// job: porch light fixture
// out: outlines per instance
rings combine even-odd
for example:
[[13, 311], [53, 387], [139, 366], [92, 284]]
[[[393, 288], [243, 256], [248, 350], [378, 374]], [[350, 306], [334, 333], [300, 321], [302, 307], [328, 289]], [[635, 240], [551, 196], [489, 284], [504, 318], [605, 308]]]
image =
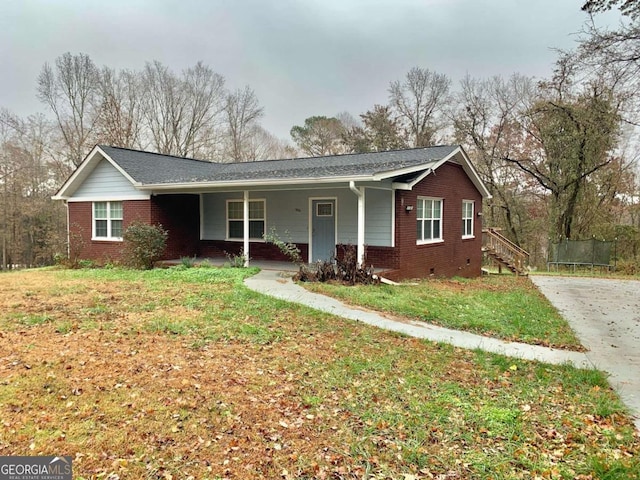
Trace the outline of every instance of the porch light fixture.
[[412, 205], [406, 205], [405, 210], [408, 212], [412, 211], [414, 208], [414, 206]]

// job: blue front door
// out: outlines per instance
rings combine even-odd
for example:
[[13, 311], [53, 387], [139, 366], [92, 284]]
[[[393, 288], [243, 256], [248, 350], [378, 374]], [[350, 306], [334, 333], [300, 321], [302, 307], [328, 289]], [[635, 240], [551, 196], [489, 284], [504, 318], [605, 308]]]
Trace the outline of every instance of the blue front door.
[[311, 248], [310, 260], [314, 262], [318, 260], [328, 260], [335, 254], [336, 234], [335, 200], [329, 199], [327, 200], [312, 200], [312, 225]]

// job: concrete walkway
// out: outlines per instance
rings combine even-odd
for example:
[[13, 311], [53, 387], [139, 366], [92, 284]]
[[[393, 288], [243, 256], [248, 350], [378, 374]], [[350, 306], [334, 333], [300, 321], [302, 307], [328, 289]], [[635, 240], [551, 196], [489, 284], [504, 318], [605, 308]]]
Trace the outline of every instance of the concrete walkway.
[[466, 349], [479, 349], [490, 352], [528, 360], [533, 360], [556, 364], [564, 364], [568, 363], [581, 368], [594, 368], [585, 354], [581, 353], [513, 342], [504, 341], [467, 332], [458, 331], [417, 321], [395, 319], [388, 315], [347, 305], [333, 298], [310, 292], [294, 283], [289, 275], [275, 270], [261, 270], [258, 274], [245, 280], [245, 285], [252, 290], [277, 298], [305, 305], [332, 314], [410, 336], [449, 344]]
[[[423, 322], [399, 319], [380, 313], [347, 305], [333, 298], [310, 292], [294, 283], [291, 279], [292, 272], [264, 269], [256, 275], [245, 280], [245, 285], [252, 290], [280, 299], [305, 305], [318, 310], [410, 336], [448, 344], [465, 349], [476, 349], [517, 358], [554, 364], [570, 364], [579, 368], [596, 368], [604, 370], [613, 375], [611, 384], [618, 392], [625, 403], [636, 416], [635, 421], [636, 428], [640, 431], [640, 372], [636, 363], [621, 366], [614, 355], [606, 359], [594, 348], [595, 344], [591, 339], [593, 335], [588, 337], [580, 335], [581, 324], [571, 320], [571, 311], [558, 304], [558, 298], [564, 295], [553, 295], [554, 290], [560, 291], [553, 282], [536, 276], [533, 280], [568, 320], [585, 346], [591, 350], [587, 354], [526, 344], [506, 341], [428, 324]], [[630, 345], [638, 345], [638, 337], [628, 338]], [[557, 278], [556, 283], [568, 285], [566, 278]], [[640, 303], [640, 297], [632, 294], [631, 298]], [[635, 310], [636, 318], [640, 322], [638, 316], [640, 310]], [[582, 303], [591, 306], [589, 302]], [[637, 283], [632, 288], [637, 288]]]

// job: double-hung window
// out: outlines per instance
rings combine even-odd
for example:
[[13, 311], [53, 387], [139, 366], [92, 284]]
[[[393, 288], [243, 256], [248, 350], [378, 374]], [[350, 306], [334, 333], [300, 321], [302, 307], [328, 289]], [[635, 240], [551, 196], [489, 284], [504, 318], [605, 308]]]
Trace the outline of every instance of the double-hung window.
[[[233, 240], [242, 240], [244, 237], [244, 202], [241, 200], [227, 200], [227, 217], [228, 239]], [[253, 240], [262, 240], [265, 232], [266, 215], [265, 212], [265, 200], [249, 200], [249, 238]]]
[[123, 232], [123, 205], [121, 201], [103, 201], [93, 203], [93, 238], [103, 240], [121, 240]]
[[473, 223], [474, 215], [474, 202], [467, 200], [463, 200], [462, 205], [462, 238], [472, 238], [474, 235], [474, 227]]
[[418, 197], [417, 204], [417, 243], [431, 243], [443, 240], [442, 225], [442, 212], [443, 200], [436, 198], [428, 198]]

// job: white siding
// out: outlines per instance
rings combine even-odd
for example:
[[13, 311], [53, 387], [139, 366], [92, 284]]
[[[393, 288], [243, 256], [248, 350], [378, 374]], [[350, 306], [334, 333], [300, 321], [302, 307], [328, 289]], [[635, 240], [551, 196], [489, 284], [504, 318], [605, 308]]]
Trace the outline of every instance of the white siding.
[[[337, 200], [337, 215], [338, 243], [357, 244], [357, 196], [347, 188], [333, 189], [275, 191], [250, 191], [250, 199], [266, 199], [266, 231], [270, 232], [274, 228], [282, 240], [303, 243], [309, 243], [309, 199], [333, 198]], [[367, 236], [366, 244], [381, 246], [391, 246], [391, 191], [366, 189], [367, 214], [367, 222], [371, 222], [372, 234]], [[202, 240], [225, 240], [226, 232], [226, 199], [243, 199], [242, 192], [227, 192], [223, 193], [202, 193]]]
[[242, 194], [218, 193], [212, 193], [208, 194], [202, 194], [201, 199], [201, 238], [211, 240], [224, 240], [226, 233], [225, 217], [226, 200], [234, 198], [237, 199], [242, 199]]
[[385, 190], [370, 188], [365, 190], [365, 244], [375, 246], [392, 246], [392, 224], [393, 192], [389, 190]]
[[[302, 190], [284, 191], [250, 191], [250, 199], [266, 199], [266, 231], [270, 232], [273, 227], [283, 240], [304, 243], [309, 242], [309, 198], [338, 198], [338, 229], [339, 233], [344, 229], [344, 235], [339, 235], [339, 241], [352, 241], [351, 238], [355, 238], [355, 216], [351, 219], [350, 209], [355, 214], [356, 197], [348, 189], [339, 190], [314, 190], [310, 192]], [[226, 199], [242, 199], [242, 192], [231, 193], [209, 193], [203, 194], [202, 205], [202, 238], [209, 240], [225, 240], [226, 232]], [[348, 202], [353, 203], [353, 207], [349, 208]]]
[[125, 199], [148, 198], [148, 195], [141, 194], [113, 165], [106, 160], [101, 160], [99, 164], [94, 169], [83, 182], [73, 195], [72, 200], [76, 201], [81, 200], [88, 200], [105, 199], [114, 200]]

